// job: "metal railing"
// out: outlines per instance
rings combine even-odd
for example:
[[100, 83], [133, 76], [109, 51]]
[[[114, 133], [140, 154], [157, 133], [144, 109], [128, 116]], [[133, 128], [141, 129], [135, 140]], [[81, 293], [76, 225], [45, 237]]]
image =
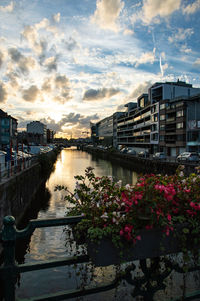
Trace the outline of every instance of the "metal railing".
[[18, 159], [16, 160], [11, 160], [0, 164], [0, 182], [3, 180], [7, 179], [16, 174], [28, 168], [33, 165], [37, 162], [38, 158], [37, 156], [33, 156], [31, 157]]
[[[47, 261], [37, 263], [27, 264], [17, 264], [15, 261], [15, 244], [17, 239], [21, 239], [28, 238], [33, 233], [36, 228], [57, 226], [61, 226], [78, 223], [84, 217], [80, 216], [70, 217], [50, 219], [45, 219], [31, 220], [26, 228], [22, 230], [17, 230], [15, 224], [15, 218], [12, 216], [5, 216], [3, 223], [4, 224], [3, 229], [0, 233], [0, 239], [3, 243], [4, 262], [2, 267], [0, 267], [0, 278], [4, 284], [4, 297], [5, 301], [15, 301], [15, 287], [17, 280], [17, 276], [21, 273], [37, 270], [46, 269], [54, 267], [83, 263], [89, 262], [89, 258], [88, 255], [82, 255]], [[43, 301], [64, 300], [72, 298], [96, 293], [113, 289], [118, 285], [120, 280], [117, 276], [114, 281], [106, 285], [84, 289], [80, 289], [61, 292], [55, 294], [51, 294], [39, 297], [34, 297], [27, 300], [34, 301], [38, 300]], [[22, 301], [24, 299], [17, 299]]]

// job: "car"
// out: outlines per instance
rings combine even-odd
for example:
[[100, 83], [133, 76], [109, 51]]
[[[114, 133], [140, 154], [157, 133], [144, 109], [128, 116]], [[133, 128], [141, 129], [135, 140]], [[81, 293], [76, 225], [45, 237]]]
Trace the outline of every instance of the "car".
[[153, 159], [158, 160], [166, 160], [166, 156], [164, 152], [158, 152], [153, 155]]
[[177, 161], [180, 162], [199, 162], [200, 158], [198, 153], [194, 152], [184, 152], [180, 154], [177, 157]]
[[137, 154], [135, 150], [133, 149], [128, 149], [127, 154], [136, 155]]
[[129, 148], [125, 147], [121, 149], [120, 152], [123, 153], [127, 153], [128, 149]]
[[138, 157], [145, 158], [149, 157], [149, 152], [147, 151], [141, 151], [138, 153]]

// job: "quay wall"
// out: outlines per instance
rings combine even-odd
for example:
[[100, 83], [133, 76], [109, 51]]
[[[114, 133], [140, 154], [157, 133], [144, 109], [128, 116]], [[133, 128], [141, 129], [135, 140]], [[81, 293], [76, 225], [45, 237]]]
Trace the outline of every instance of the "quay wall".
[[11, 215], [15, 217], [17, 223], [21, 218], [27, 206], [43, 181], [43, 178], [41, 178], [41, 167], [39, 163], [35, 164], [27, 169], [22, 171], [18, 174], [14, 175], [5, 182], [0, 184], [0, 228], [2, 228], [3, 218], [7, 215]]
[[20, 172], [11, 176], [10, 178], [5, 180], [0, 183], [0, 230], [3, 224], [3, 219], [6, 215], [10, 215], [14, 216], [16, 220], [16, 224], [18, 224], [23, 216], [26, 210], [33, 198], [35, 194], [43, 183], [47, 180], [48, 176], [49, 176], [57, 157], [58, 151], [51, 151], [51, 152], [44, 154], [38, 156], [38, 160], [36, 163]]
[[[121, 164], [130, 168], [137, 172], [139, 174], [149, 173], [153, 173], [158, 174], [158, 173], [172, 175], [175, 173], [180, 163], [171, 161], [169, 160], [164, 161], [158, 160], [154, 160], [150, 158], [141, 158], [134, 155], [121, 153], [117, 151], [109, 151], [85, 146], [81, 149], [90, 153], [94, 156], [100, 157], [115, 163]], [[188, 175], [193, 172], [195, 172], [195, 165], [194, 165], [190, 163], [184, 163], [185, 168], [184, 172], [187, 176]]]

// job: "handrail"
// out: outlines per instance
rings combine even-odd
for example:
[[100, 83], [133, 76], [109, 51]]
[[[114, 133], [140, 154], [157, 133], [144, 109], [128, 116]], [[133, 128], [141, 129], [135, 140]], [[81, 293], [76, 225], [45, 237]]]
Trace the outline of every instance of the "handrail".
[[[16, 264], [15, 259], [15, 245], [16, 239], [24, 238], [32, 234], [35, 229], [44, 227], [59, 226], [78, 223], [84, 217], [80, 215], [79, 216], [75, 216], [51, 219], [45, 219], [31, 220], [26, 228], [22, 230], [17, 230], [15, 224], [15, 218], [12, 216], [6, 216], [4, 219], [4, 224], [3, 229], [0, 233], [0, 238], [3, 242], [4, 250], [4, 265], [0, 269], [0, 277], [4, 282], [5, 295], [4, 300], [7, 301], [15, 301], [15, 287], [17, 276], [21, 273], [55, 267], [89, 262], [89, 256], [85, 255], [73, 256], [55, 260], [50, 260], [29, 264]], [[118, 273], [115, 279], [108, 284], [80, 289], [65, 291], [55, 293], [27, 299], [19, 299], [22, 301], [51, 301], [64, 300], [110, 290], [118, 286], [121, 280], [124, 279], [130, 284], [134, 285], [138, 281], [133, 279], [132, 280], [131, 271], [135, 269], [135, 265], [132, 264], [126, 268], [125, 273]], [[166, 278], [171, 272], [172, 268], [179, 273], [185, 273], [178, 265], [172, 266], [170, 260], [165, 259], [166, 267], [168, 267], [166, 272], [159, 274], [159, 277]], [[193, 294], [186, 295], [184, 300], [192, 300], [200, 296], [200, 291], [198, 291]], [[196, 266], [188, 269], [189, 272], [193, 271], [200, 270], [200, 266]], [[151, 268], [147, 269], [147, 276], [151, 275]], [[154, 288], [152, 295], [157, 291]], [[147, 300], [153, 300], [152, 298]], [[146, 269], [144, 265], [144, 270]], [[143, 264], [144, 260], [142, 260]]]
[[[15, 287], [17, 276], [20, 273], [37, 270], [50, 268], [59, 266], [90, 262], [89, 261], [89, 255], [84, 255], [74, 256], [60, 259], [41, 262], [29, 264], [16, 264], [15, 259], [15, 246], [16, 240], [28, 237], [33, 233], [36, 228], [48, 227], [57, 226], [62, 226], [70, 224], [75, 224], [81, 221], [81, 219], [84, 217], [80, 215], [78, 216], [64, 217], [60, 218], [48, 219], [44, 219], [30, 220], [26, 228], [22, 230], [17, 230], [15, 223], [15, 218], [12, 216], [8, 216], [4, 217], [3, 224], [3, 228], [0, 234], [0, 239], [3, 243], [4, 251], [4, 263], [2, 267], [0, 267], [0, 279], [2, 279], [4, 283], [4, 291], [5, 289], [4, 297], [5, 301], [15, 301]], [[29, 300], [63, 300], [79, 296], [96, 293], [102, 291], [110, 290], [117, 286], [119, 282], [119, 279], [116, 279], [115, 281], [105, 285], [97, 287], [80, 290], [66, 291], [55, 294], [49, 294], [47, 298], [47, 296], [43, 296], [34, 298], [30, 298]]]

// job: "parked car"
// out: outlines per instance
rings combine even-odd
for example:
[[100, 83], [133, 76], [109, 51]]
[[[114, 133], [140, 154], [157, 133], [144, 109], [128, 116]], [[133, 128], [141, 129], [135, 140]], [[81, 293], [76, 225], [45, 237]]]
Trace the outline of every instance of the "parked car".
[[128, 149], [127, 152], [127, 154], [136, 155], [137, 154], [135, 150], [133, 149]]
[[158, 160], [166, 160], [166, 156], [165, 153], [162, 152], [158, 152], [153, 155], [153, 159]]
[[198, 153], [194, 152], [184, 152], [180, 154], [177, 157], [177, 161], [180, 162], [199, 162], [200, 158]]
[[138, 153], [138, 157], [144, 158], [148, 158], [149, 156], [149, 152], [147, 151], [141, 151]]
[[125, 147], [121, 149], [120, 152], [123, 153], [127, 153], [128, 149], [129, 148]]

